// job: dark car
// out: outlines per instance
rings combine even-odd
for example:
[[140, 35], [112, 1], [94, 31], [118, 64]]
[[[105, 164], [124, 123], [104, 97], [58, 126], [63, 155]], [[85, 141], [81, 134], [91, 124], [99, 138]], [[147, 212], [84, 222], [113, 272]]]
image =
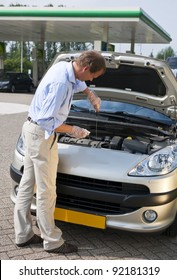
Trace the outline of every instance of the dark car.
[[21, 91], [25, 91], [32, 92], [34, 89], [34, 85], [32, 80], [28, 74], [22, 73], [18, 73], [9, 72], [2, 74], [0, 77], [0, 91], [9, 91], [13, 93], [18, 90]]

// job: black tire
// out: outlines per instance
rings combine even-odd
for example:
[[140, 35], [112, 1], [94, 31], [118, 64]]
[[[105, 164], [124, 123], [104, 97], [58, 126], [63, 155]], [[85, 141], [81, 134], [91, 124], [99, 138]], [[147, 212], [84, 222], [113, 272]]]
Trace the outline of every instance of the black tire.
[[28, 89], [28, 93], [29, 91], [30, 93], [34, 91], [34, 85], [30, 85]]
[[171, 227], [167, 228], [165, 232], [164, 233], [165, 235], [171, 237], [175, 237], [177, 234], [177, 213], [174, 221], [170, 226]]
[[12, 85], [11, 88], [11, 92], [14, 93], [15, 93], [16, 90], [15, 85]]

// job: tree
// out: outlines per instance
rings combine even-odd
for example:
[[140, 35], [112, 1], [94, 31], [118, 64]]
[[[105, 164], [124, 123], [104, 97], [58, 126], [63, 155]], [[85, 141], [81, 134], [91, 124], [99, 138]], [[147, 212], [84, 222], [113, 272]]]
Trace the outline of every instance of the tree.
[[61, 42], [60, 46], [60, 50], [61, 52], [66, 51], [74, 51], [87, 50], [88, 48], [87, 43], [83, 42]]
[[45, 42], [45, 63], [47, 68], [48, 66], [58, 51], [59, 49], [59, 43], [57, 42]]
[[168, 57], [175, 56], [175, 52], [174, 51], [171, 47], [166, 47], [168, 48], [163, 49], [158, 53], [156, 57], [157, 59], [166, 60]]
[[[9, 71], [20, 72], [21, 70], [21, 42], [18, 42], [12, 41], [8, 43], [8, 52], [6, 51], [5, 55], [4, 64], [4, 69], [5, 71]], [[30, 50], [31, 46], [29, 42], [24, 42], [23, 45], [23, 72], [28, 72], [28, 69], [32, 69], [32, 63], [30, 58], [31, 54]]]
[[13, 7], [27, 7], [27, 5], [25, 5], [17, 3], [15, 4], [12, 3], [8, 6]]

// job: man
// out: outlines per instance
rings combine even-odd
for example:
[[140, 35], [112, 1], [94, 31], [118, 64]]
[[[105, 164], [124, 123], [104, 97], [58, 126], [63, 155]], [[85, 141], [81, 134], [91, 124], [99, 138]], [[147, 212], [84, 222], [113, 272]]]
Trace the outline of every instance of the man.
[[[16, 244], [19, 248], [32, 244], [42, 243], [45, 251], [53, 253], [72, 253], [78, 250], [77, 246], [68, 243], [63, 240], [61, 230], [55, 226], [54, 218], [54, 214], [56, 199], [56, 180], [58, 160], [58, 153], [56, 132], [60, 132], [69, 134], [73, 137], [78, 138], [85, 138], [90, 133], [86, 129], [75, 126], [68, 125], [64, 123], [69, 113], [72, 99], [74, 93], [82, 91], [88, 98], [96, 111], [99, 111], [100, 105], [100, 98], [95, 95], [86, 85], [84, 81], [93, 79], [98, 77], [104, 73], [106, 68], [105, 61], [101, 54], [95, 51], [85, 51], [74, 62], [61, 62], [57, 63], [50, 68], [41, 81], [37, 89], [29, 109], [29, 115], [23, 126], [22, 133], [25, 145], [24, 172], [20, 184], [14, 211], [14, 221]], [[36, 205], [37, 209], [36, 214], [39, 227], [41, 233], [41, 237], [33, 233], [30, 211], [30, 207], [33, 195], [35, 183], [36, 185]]]

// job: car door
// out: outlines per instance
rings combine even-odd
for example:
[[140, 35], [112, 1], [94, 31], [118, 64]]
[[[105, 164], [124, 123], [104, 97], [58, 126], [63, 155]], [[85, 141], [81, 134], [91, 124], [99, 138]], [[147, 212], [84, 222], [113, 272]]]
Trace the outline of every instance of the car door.
[[20, 73], [18, 76], [18, 89], [21, 90], [26, 90], [28, 87], [28, 82], [27, 77], [24, 73]]

